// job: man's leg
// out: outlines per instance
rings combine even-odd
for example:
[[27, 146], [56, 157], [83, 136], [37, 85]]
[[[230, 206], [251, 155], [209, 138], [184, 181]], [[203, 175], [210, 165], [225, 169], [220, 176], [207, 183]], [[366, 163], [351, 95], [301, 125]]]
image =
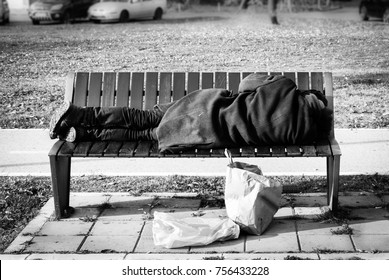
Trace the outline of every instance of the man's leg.
[[153, 110], [142, 110], [125, 107], [79, 107], [74, 105], [69, 102], [65, 102], [57, 111], [54, 115], [50, 123], [50, 136], [52, 139], [57, 138], [58, 135], [65, 135], [70, 127], [98, 128], [125, 128], [137, 130], [142, 130], [158, 126], [163, 116], [163, 112], [157, 108]]
[[133, 141], [142, 140], [157, 141], [156, 128], [151, 128], [143, 130], [135, 130], [119, 128], [106, 129], [102, 129], [94, 128], [90, 129], [78, 127], [78, 128], [71, 127], [66, 135], [61, 139], [69, 142], [82, 141]]
[[268, 0], [268, 12], [270, 16], [271, 22], [273, 24], [279, 25], [277, 18], [277, 8], [278, 0]]

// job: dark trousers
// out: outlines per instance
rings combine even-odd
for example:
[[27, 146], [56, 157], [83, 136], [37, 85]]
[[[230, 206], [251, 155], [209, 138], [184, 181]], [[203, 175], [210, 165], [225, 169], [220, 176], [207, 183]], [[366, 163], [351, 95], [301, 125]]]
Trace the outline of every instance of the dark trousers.
[[77, 139], [86, 141], [91, 140], [114, 140], [118, 141], [137, 140], [157, 140], [155, 129], [159, 124], [163, 116], [163, 112], [157, 109], [151, 110], [142, 110], [125, 107], [86, 107], [84, 108], [79, 108], [76, 113], [79, 119], [78, 122], [80, 124], [75, 126], [77, 133]]

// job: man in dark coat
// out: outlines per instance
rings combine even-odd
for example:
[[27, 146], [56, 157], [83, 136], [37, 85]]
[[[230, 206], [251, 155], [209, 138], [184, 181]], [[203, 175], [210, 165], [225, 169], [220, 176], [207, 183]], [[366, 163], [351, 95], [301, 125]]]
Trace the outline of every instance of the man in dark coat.
[[331, 113], [326, 107], [327, 100], [320, 92], [314, 91], [300, 92], [293, 81], [281, 75], [271, 76], [265, 76], [257, 74], [251, 74], [240, 82], [238, 93], [233, 93], [225, 89], [205, 89], [192, 92], [179, 100], [165, 105], [156, 105], [155, 109], [149, 111], [126, 108], [82, 108], [69, 104], [60, 110], [51, 121], [50, 134], [52, 138], [58, 137], [69, 141], [82, 140], [134, 140], [139, 139], [158, 140], [160, 150], [174, 152], [194, 147], [203, 148], [228, 148], [254, 145], [279, 144], [301, 144], [310, 142], [328, 133], [331, 122]]

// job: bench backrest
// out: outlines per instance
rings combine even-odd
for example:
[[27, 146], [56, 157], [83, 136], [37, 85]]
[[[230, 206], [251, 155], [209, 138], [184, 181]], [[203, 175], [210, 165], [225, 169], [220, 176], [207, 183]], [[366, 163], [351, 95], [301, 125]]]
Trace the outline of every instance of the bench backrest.
[[[65, 99], [70, 101], [79, 106], [100, 107], [118, 106], [121, 107], [127, 106], [140, 109], [151, 109], [155, 104], [170, 102], [181, 98], [187, 94], [195, 90], [209, 88], [224, 88], [237, 92], [240, 81], [252, 72], [249, 72], [178, 72], [93, 72], [89, 73], [85, 72], [73, 72], [68, 74], [66, 84]], [[328, 107], [333, 110], [333, 88], [332, 73], [312, 72], [257, 72], [265, 74], [282, 74], [294, 81], [301, 90], [313, 89], [321, 91], [325, 94], [328, 101]], [[332, 122], [331, 137], [334, 138], [334, 125]]]

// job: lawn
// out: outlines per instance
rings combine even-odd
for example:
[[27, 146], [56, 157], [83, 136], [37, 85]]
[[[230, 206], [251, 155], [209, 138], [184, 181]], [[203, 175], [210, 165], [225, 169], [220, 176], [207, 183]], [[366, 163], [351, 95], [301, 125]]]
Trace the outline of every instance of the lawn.
[[[271, 26], [264, 10], [237, 13], [230, 10], [216, 12], [192, 10], [180, 13], [171, 12], [161, 21], [139, 21], [122, 24], [93, 24], [84, 22], [71, 25], [50, 24], [34, 26], [29, 23], [14, 23], [0, 28], [0, 113], [0, 128], [47, 128], [52, 111], [59, 105], [63, 97], [65, 76], [68, 71], [289, 71], [330, 71], [334, 73], [336, 128], [389, 128], [389, 100], [387, 96], [389, 85], [389, 59], [387, 48], [389, 44], [389, 26], [377, 21], [363, 22], [342, 17], [342, 10], [337, 10], [327, 18], [325, 14], [317, 18], [309, 13], [281, 14], [281, 26]], [[36, 214], [51, 195], [51, 178], [41, 177], [16, 178], [2, 176], [0, 180], [0, 254], [20, 231]], [[223, 192], [224, 179], [217, 177], [210, 178], [162, 177], [133, 178], [91, 177], [72, 177], [72, 191], [123, 191], [137, 195], [147, 191], [190, 191], [209, 196], [220, 196]], [[341, 177], [341, 191], [373, 191], [379, 193], [388, 192], [388, 176], [371, 175], [367, 176]], [[287, 184], [296, 185], [303, 191], [324, 191], [325, 179], [320, 177], [283, 177], [278, 179]]]
[[329, 11], [316, 18], [313, 13], [285, 13], [281, 15], [282, 22], [281, 26], [272, 26], [264, 10], [256, 12], [252, 10], [239, 13], [235, 9], [219, 12], [192, 11], [180, 13], [169, 12], [162, 21], [139, 21], [122, 24], [95, 24], [84, 22], [71, 25], [50, 24], [34, 26], [29, 23], [11, 24], [0, 29], [0, 112], [0, 128], [42, 128], [48, 126], [49, 117], [62, 100], [67, 72], [72, 71], [293, 71], [330, 71], [334, 73], [336, 117], [335, 124], [336, 128], [348, 128], [359, 127], [370, 128], [389, 127], [389, 99], [385, 97], [389, 83], [389, 59], [387, 48], [389, 44], [389, 26], [378, 21], [363, 22], [351, 19], [347, 20], [348, 15], [357, 11], [344, 9], [344, 18], [341, 10]]

